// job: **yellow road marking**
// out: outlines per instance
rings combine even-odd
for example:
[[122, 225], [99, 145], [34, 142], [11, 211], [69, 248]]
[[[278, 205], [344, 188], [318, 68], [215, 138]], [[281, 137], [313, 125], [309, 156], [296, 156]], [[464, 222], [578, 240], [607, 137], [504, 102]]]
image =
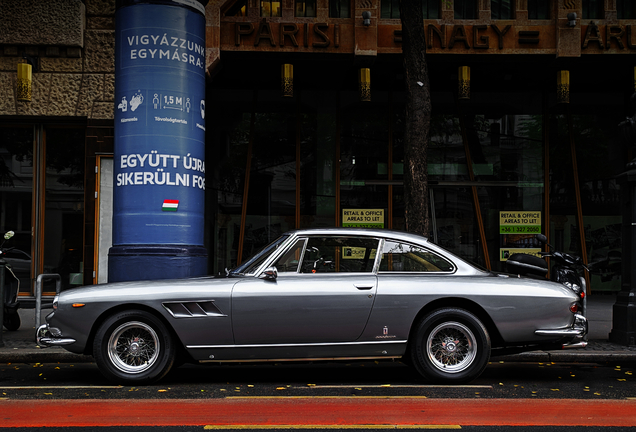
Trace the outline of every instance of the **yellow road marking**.
[[360, 396], [353, 395], [349, 396], [228, 396], [224, 399], [343, 399], [347, 398], [354, 399], [427, 399], [427, 396]]
[[120, 385], [121, 386], [0, 386], [0, 389], [13, 389], [11, 390], [20, 389], [119, 389], [124, 387]]

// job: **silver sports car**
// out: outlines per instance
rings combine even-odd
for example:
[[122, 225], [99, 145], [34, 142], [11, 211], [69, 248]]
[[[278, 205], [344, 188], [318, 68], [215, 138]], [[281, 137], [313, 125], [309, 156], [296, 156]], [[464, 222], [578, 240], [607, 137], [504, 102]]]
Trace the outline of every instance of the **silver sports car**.
[[586, 346], [587, 320], [581, 312], [580, 298], [570, 289], [555, 282], [490, 272], [480, 269], [419, 236], [402, 232], [338, 228], [302, 230], [286, 233], [224, 277], [124, 282], [71, 289], [56, 295], [53, 311], [36, 333], [40, 346], [61, 346], [74, 353], [92, 354], [101, 372], [111, 380], [136, 384], [153, 382], [163, 377], [175, 363], [186, 362], [235, 362], [301, 360], [374, 359], [402, 359], [423, 376], [435, 382], [466, 383], [480, 375], [494, 352], [518, 352], [537, 349]]

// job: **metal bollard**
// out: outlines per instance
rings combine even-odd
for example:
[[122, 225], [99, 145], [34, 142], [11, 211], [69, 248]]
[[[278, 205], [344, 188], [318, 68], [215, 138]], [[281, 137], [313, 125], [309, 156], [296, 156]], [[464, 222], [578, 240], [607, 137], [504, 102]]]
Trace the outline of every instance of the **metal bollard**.
[[41, 321], [42, 298], [42, 284], [44, 280], [53, 279], [56, 283], [56, 295], [60, 293], [61, 289], [61, 276], [58, 274], [41, 274], [37, 276], [35, 286], [35, 299], [36, 303], [35, 310], [35, 326], [36, 330], [40, 327]]

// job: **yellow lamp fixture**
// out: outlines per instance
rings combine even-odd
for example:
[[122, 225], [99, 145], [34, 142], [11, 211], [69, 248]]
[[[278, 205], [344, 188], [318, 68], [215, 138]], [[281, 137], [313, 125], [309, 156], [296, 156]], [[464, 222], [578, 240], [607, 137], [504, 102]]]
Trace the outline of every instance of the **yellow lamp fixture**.
[[32, 93], [32, 66], [26, 62], [26, 59], [23, 59], [18, 62], [17, 67], [17, 100], [22, 101], [31, 101]]
[[570, 75], [568, 70], [562, 70], [557, 72], [557, 102], [561, 104], [565, 104], [569, 103], [570, 89]]
[[471, 91], [470, 87], [471, 83], [470, 72], [470, 67], [466, 66], [460, 66], [458, 69], [458, 99], [463, 100], [469, 100], [471, 96]]
[[293, 64], [283, 64], [281, 67], [281, 88], [283, 97], [293, 97]]
[[359, 81], [360, 101], [371, 101], [371, 89], [370, 68], [361, 68], [359, 71]]

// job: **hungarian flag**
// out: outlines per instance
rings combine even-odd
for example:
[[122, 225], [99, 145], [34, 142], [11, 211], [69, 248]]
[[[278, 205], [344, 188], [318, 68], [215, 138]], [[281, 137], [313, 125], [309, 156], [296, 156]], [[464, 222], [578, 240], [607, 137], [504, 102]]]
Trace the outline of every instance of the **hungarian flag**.
[[179, 200], [169, 200], [167, 199], [163, 201], [162, 211], [169, 211], [176, 212], [178, 208], [179, 202]]

